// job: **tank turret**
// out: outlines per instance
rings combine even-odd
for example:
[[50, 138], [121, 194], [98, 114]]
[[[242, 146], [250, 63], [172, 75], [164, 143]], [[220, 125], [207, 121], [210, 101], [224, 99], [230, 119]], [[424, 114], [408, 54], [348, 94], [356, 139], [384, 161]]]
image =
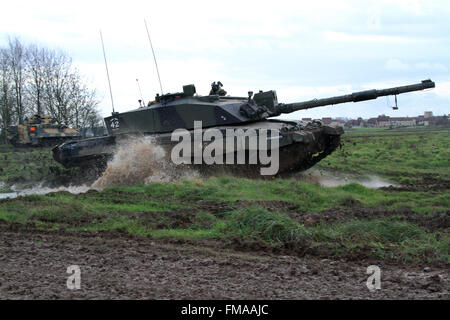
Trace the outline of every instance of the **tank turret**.
[[134, 110], [113, 115], [105, 118], [106, 126], [110, 135], [116, 135], [134, 133], [150, 134], [168, 132], [181, 128], [190, 130], [194, 128], [194, 121], [201, 120], [204, 128], [227, 125], [235, 125], [262, 120], [283, 114], [311, 108], [348, 102], [358, 102], [375, 99], [382, 96], [393, 95], [432, 88], [436, 85], [430, 80], [425, 80], [421, 83], [384, 89], [376, 89], [358, 92], [346, 95], [287, 104], [278, 102], [276, 91], [273, 90], [254, 94], [250, 91], [247, 97], [235, 97], [223, 95], [224, 90], [214, 82], [211, 91], [218, 93], [205, 96], [196, 95], [195, 85], [185, 85], [182, 92], [157, 95], [154, 101], [147, 106]]

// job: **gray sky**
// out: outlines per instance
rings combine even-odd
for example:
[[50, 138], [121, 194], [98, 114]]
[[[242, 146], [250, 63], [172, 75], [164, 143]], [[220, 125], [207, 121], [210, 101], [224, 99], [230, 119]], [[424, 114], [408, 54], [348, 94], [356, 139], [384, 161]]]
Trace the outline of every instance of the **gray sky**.
[[199, 94], [208, 94], [211, 81], [221, 80], [229, 94], [246, 96], [248, 91], [276, 89], [280, 102], [291, 102], [350, 93], [354, 91], [414, 83], [430, 78], [436, 82], [436, 89], [398, 96], [400, 110], [391, 110], [395, 98], [380, 98], [374, 101], [318, 108], [291, 114], [288, 118], [339, 116], [356, 118], [357, 116], [372, 117], [383, 113], [392, 116], [415, 116], [429, 110], [438, 115], [450, 113], [450, 2], [426, 0], [326, 1], [243, 1], [169, 1], [44, 1], [24, 1], [17, 0], [2, 3], [2, 17], [0, 21], [0, 45], [5, 45], [9, 36], [17, 36], [25, 43], [33, 42], [64, 51], [73, 58], [74, 63], [99, 94], [101, 112], [105, 116], [111, 112], [111, 106], [99, 33], [101, 28], [105, 44], [116, 110], [125, 111], [137, 107], [140, 96], [136, 81], [138, 78], [145, 101], [152, 99], [160, 89], [143, 20], [147, 19], [158, 62], [165, 93], [182, 91], [182, 85], [194, 83]]

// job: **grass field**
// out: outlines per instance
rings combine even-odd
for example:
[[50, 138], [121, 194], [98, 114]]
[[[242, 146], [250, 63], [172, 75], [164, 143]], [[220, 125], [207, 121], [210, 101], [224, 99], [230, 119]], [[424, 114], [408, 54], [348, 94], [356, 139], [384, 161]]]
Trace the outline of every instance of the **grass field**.
[[411, 131], [398, 131], [380, 130], [374, 131], [358, 130], [345, 135], [343, 148], [320, 162], [317, 167], [326, 168], [359, 174], [375, 174], [383, 176], [402, 184], [430, 184], [429, 179], [443, 182], [450, 182], [450, 130], [427, 131], [423, 130]]
[[[448, 189], [450, 178], [450, 131], [438, 131], [394, 132], [387, 131], [367, 132], [356, 131], [345, 135], [342, 148], [323, 160], [317, 167], [353, 174], [371, 174], [385, 177], [409, 187], [378, 190], [370, 189], [354, 183], [343, 186], [328, 188], [302, 182], [294, 178], [255, 180], [223, 176], [168, 183], [154, 183], [129, 187], [111, 187], [100, 192], [93, 190], [78, 195], [62, 192], [0, 200], [0, 220], [9, 225], [26, 229], [57, 230], [65, 232], [96, 231], [120, 231], [136, 235], [199, 242], [211, 241], [222, 246], [250, 250], [267, 250], [345, 259], [381, 259], [401, 262], [450, 264], [449, 214], [450, 200]], [[27, 155], [11, 151], [0, 154], [18, 158], [35, 157], [28, 165], [10, 162], [0, 175], [0, 181], [11, 182], [24, 170], [36, 170], [42, 176], [55, 174], [34, 168], [48, 150], [34, 151]], [[31, 176], [26, 181], [34, 180]]]
[[69, 183], [72, 178], [77, 175], [78, 169], [66, 169], [61, 165], [53, 160], [51, 150], [48, 148], [24, 149], [26, 148], [15, 149], [9, 145], [0, 145], [0, 192], [10, 192], [13, 185], [23, 188], [36, 185], [42, 182], [45, 182], [50, 185], [57, 183]]

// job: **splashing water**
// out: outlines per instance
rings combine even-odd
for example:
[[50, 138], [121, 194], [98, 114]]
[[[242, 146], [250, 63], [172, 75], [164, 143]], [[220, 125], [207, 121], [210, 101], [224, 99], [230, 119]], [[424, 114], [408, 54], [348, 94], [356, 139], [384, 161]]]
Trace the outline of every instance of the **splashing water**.
[[100, 178], [93, 183], [92, 187], [98, 189], [102, 189], [109, 186], [116, 185], [124, 185], [129, 186], [137, 184], [146, 184], [152, 182], [169, 182], [174, 180], [194, 178], [199, 175], [193, 170], [175, 166], [166, 156], [166, 152], [163, 147], [155, 143], [151, 137], [143, 137], [143, 138], [124, 141], [119, 143], [113, 158], [108, 164], [107, 168]]
[[62, 186], [54, 188], [46, 187], [43, 186], [43, 183], [38, 185], [31, 188], [22, 189], [18, 189], [16, 186], [12, 186], [11, 189], [14, 192], [6, 193], [0, 193], [0, 199], [11, 198], [15, 198], [20, 196], [33, 195], [43, 195], [54, 192], [60, 192], [65, 191], [73, 194], [77, 194], [84, 193], [91, 189], [91, 187], [87, 185], [75, 186], [70, 186], [66, 187]]
[[397, 186], [393, 183], [385, 180], [379, 177], [370, 175], [366, 176], [358, 177], [352, 177], [344, 176], [344, 173], [331, 172], [324, 170], [314, 169], [310, 169], [306, 171], [296, 175], [296, 178], [302, 181], [310, 183], [317, 183], [322, 186], [327, 187], [333, 187], [345, 185], [351, 183], [355, 183], [360, 184], [368, 188], [374, 189], [391, 186]]

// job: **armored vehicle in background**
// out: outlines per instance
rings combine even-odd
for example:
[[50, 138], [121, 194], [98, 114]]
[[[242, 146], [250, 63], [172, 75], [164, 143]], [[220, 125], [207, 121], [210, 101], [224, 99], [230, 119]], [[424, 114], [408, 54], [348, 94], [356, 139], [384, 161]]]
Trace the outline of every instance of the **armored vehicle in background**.
[[65, 141], [73, 139], [77, 139], [81, 137], [78, 130], [56, 124], [56, 121], [49, 116], [45, 115], [35, 115], [17, 126], [8, 127], [6, 131], [8, 141], [13, 145], [17, 147], [46, 147], [51, 146], [53, 147]]
[[[54, 159], [67, 167], [98, 163], [102, 168], [114, 152], [116, 144], [123, 140], [143, 136], [153, 136], [158, 143], [169, 150], [178, 142], [172, 142], [171, 135], [173, 131], [182, 128], [194, 135], [195, 121], [202, 121], [202, 129], [215, 128], [223, 132], [229, 129], [253, 129], [255, 133], [261, 130], [276, 130], [279, 148], [279, 173], [290, 171], [298, 171], [307, 169], [331, 153], [339, 146], [343, 128], [325, 125], [318, 121], [305, 122], [301, 121], [286, 121], [272, 118], [285, 114], [305, 109], [350, 102], [357, 102], [375, 99], [382, 96], [396, 95], [435, 87], [435, 83], [430, 80], [425, 80], [420, 83], [379, 90], [374, 89], [330, 98], [318, 99], [295, 103], [279, 103], [276, 92], [272, 90], [258, 93], [249, 92], [247, 97], [226, 96], [221, 83], [213, 83], [210, 94], [206, 96], [197, 95], [195, 85], [186, 85], [180, 93], [157, 95], [155, 99], [146, 106], [131, 111], [120, 113], [116, 112], [104, 119], [109, 135], [107, 136], [66, 142], [53, 149]], [[258, 166], [244, 165], [235, 165], [235, 172], [252, 172]], [[247, 152], [251, 146], [246, 143], [245, 148]], [[224, 149], [226, 153], [237, 151]]]

